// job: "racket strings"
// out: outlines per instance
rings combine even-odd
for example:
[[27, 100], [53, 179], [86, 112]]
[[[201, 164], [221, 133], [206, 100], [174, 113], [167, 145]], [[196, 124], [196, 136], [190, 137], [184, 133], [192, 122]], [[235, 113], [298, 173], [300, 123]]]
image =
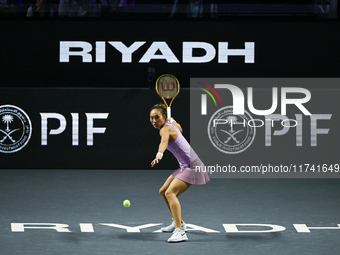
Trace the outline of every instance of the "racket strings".
[[164, 90], [160, 88], [158, 90], [160, 95], [164, 97], [166, 99], [171, 99], [177, 94], [178, 90], [179, 89], [175, 88], [172, 90]]
[[169, 77], [162, 77], [157, 83], [157, 90], [160, 95], [166, 99], [171, 99], [177, 95], [179, 90], [179, 85], [175, 78]]

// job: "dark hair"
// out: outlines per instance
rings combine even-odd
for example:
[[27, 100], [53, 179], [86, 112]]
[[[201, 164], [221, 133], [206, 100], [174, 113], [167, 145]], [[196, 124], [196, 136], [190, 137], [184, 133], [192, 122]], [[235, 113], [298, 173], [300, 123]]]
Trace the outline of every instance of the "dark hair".
[[159, 110], [163, 116], [164, 115], [167, 116], [167, 108], [164, 104], [160, 103], [161, 104], [157, 104], [153, 106], [150, 110], [150, 112], [155, 109]]

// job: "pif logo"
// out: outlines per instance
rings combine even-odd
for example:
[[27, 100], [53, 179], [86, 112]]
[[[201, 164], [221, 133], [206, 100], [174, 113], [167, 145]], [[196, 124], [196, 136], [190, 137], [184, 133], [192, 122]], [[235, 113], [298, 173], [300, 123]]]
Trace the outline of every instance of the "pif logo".
[[32, 127], [31, 122], [27, 114], [21, 109], [15, 106], [11, 105], [2, 105], [0, 108], [0, 152], [5, 153], [12, 153], [16, 152], [20, 150], [27, 144], [30, 139], [32, 131]]
[[[310, 86], [321, 86], [326, 83], [335, 83], [331, 80], [297, 79], [248, 79], [244, 78], [236, 79], [224, 79], [216, 78], [202, 81], [193, 79], [191, 96], [193, 109], [193, 116], [197, 116], [199, 111], [199, 119], [191, 121], [191, 125], [195, 127], [203, 126], [202, 123], [207, 123], [207, 132], [209, 140], [215, 148], [224, 153], [231, 154], [240, 153], [250, 147], [254, 140], [255, 135], [264, 135], [265, 146], [272, 146], [272, 140], [282, 143], [288, 141], [293, 141], [295, 134], [295, 145], [300, 147], [309, 140], [311, 146], [316, 147], [319, 135], [327, 135], [330, 130], [326, 124], [321, 123], [325, 120], [331, 120], [332, 114], [311, 113], [310, 109], [316, 110], [315, 106], [311, 100], [312, 93], [309, 89], [298, 87], [302, 84]], [[314, 94], [316, 99], [324, 100], [323, 94], [319, 92]], [[302, 139], [305, 133], [310, 136], [310, 139]], [[280, 136], [288, 135], [284, 141], [280, 140]], [[271, 87], [272, 84], [281, 85], [280, 87]], [[260, 132], [256, 132], [257, 128], [261, 128]], [[258, 116], [254, 119], [251, 114]], [[215, 85], [207, 85], [207, 82]], [[288, 83], [291, 87], [285, 87]], [[306, 127], [310, 122], [310, 128]], [[197, 84], [203, 85], [198, 88]], [[201, 100], [197, 101], [198, 95]], [[230, 84], [232, 83], [237, 84], [238, 86]]]
[[[241, 127], [235, 124], [239, 122], [249, 122], [254, 121], [251, 115], [247, 112], [241, 115], [234, 115], [232, 106], [226, 106], [221, 108], [212, 115], [208, 124], [208, 135], [209, 139], [214, 147], [220, 151], [224, 153], [231, 154], [236, 154], [244, 151], [251, 145], [254, 140], [256, 134], [256, 130], [254, 126], [247, 126]], [[206, 92], [213, 100], [216, 107], [217, 104], [213, 94], [209, 92], [208, 88], [216, 95], [222, 107], [222, 101], [219, 95], [215, 89], [209, 85], [204, 83], [199, 83], [203, 85], [208, 89], [200, 88], [200, 89]], [[206, 94], [202, 94], [202, 101], [201, 114], [206, 116], [207, 112], [207, 107]], [[223, 125], [217, 125], [219, 124], [225, 124]]]
[[[231, 154], [236, 154], [244, 151], [251, 145], [254, 140], [256, 133], [255, 127], [250, 125], [242, 126], [233, 124], [240, 122], [248, 122], [253, 121], [252, 116], [247, 112], [243, 115], [233, 115], [233, 106], [228, 106], [220, 109], [213, 114], [208, 124], [208, 135], [211, 142], [215, 148], [224, 153]], [[219, 124], [225, 124], [223, 125], [217, 125]]]

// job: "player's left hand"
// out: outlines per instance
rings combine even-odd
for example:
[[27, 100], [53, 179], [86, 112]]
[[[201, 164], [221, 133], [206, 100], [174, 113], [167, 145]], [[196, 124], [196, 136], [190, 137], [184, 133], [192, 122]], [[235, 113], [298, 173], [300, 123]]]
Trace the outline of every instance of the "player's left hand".
[[163, 158], [159, 156], [155, 158], [151, 163], [151, 167], [155, 166], [154, 165], [159, 163], [159, 161]]

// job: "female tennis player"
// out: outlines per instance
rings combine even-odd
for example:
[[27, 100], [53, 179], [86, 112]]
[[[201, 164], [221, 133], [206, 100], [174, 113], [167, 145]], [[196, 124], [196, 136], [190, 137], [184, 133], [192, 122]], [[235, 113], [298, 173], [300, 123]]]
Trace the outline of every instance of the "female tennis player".
[[204, 170], [204, 165], [182, 134], [182, 130], [181, 125], [172, 118], [168, 119], [166, 117], [167, 107], [163, 104], [155, 104], [150, 111], [150, 119], [151, 123], [155, 128], [160, 130], [161, 141], [155, 158], [151, 163], [152, 167], [160, 162], [166, 149], [168, 149], [175, 156], [179, 163], [180, 167], [171, 174], [160, 189], [160, 194], [165, 202], [173, 217], [173, 221], [171, 225], [161, 229], [164, 232], [173, 232], [172, 236], [168, 240], [168, 242], [178, 242], [188, 240], [187, 236], [185, 232], [186, 228], [185, 223], [182, 219], [181, 214], [181, 206], [177, 197], [188, 189], [194, 184], [202, 185], [208, 182], [209, 178], [207, 173], [199, 170], [199, 169]]

